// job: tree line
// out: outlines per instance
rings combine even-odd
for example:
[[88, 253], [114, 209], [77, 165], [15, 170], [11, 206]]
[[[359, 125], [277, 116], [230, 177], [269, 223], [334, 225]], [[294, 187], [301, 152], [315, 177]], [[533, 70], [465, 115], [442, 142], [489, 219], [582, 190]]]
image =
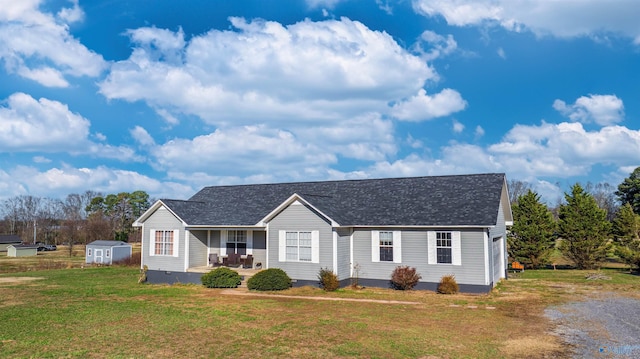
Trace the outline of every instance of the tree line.
[[507, 236], [509, 257], [520, 262], [529, 268], [539, 268], [549, 264], [552, 253], [557, 249], [579, 269], [594, 269], [609, 258], [614, 258], [640, 271], [640, 167], [638, 167], [615, 188], [607, 184], [595, 186], [591, 185], [584, 187], [578, 183], [574, 184], [569, 192], [564, 194], [564, 200], [554, 208], [550, 208], [541, 202], [540, 195], [524, 182], [514, 181], [510, 183], [510, 198], [512, 205], [514, 223]]
[[25, 243], [40, 242], [52, 244], [85, 244], [97, 240], [140, 241], [139, 231], [132, 227], [132, 223], [149, 208], [151, 203], [148, 194], [144, 191], [125, 192], [105, 195], [90, 190], [80, 194], [69, 194], [63, 199], [45, 198], [27, 195], [22, 195], [9, 198], [0, 202], [0, 233], [11, 234], [17, 234]]

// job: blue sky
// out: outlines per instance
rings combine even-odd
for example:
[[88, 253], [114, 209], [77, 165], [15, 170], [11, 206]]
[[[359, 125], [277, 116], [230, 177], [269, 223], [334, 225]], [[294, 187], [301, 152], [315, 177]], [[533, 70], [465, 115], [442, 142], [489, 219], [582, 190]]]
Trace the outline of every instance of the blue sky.
[[23, 194], [57, 198], [90, 190], [106, 193], [145, 190], [154, 198], [186, 198], [207, 185], [498, 172], [505, 172], [508, 178], [530, 182], [546, 200], [553, 202], [575, 182], [608, 182], [616, 187], [640, 162], [640, 4], [633, 0], [596, 1], [470, 0], [389, 0], [123, 1], [0, 0], [0, 200]]

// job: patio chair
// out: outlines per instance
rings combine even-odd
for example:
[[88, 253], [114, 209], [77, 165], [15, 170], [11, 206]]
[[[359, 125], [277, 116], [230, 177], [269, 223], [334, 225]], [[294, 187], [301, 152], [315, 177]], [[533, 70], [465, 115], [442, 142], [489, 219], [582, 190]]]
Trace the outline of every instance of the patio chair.
[[222, 264], [219, 262], [219, 258], [217, 253], [210, 253], [209, 256], [209, 264], [214, 267], [220, 266]]
[[250, 254], [246, 256], [243, 261], [243, 268], [253, 268], [253, 256]]

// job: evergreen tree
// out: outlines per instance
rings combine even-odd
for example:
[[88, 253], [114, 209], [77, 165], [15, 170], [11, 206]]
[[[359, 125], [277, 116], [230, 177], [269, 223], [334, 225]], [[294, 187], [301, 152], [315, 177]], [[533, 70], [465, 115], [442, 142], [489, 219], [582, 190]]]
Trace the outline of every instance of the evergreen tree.
[[618, 189], [615, 193], [622, 205], [629, 203], [633, 209], [636, 214], [640, 214], [640, 166], [631, 173], [629, 177], [625, 178], [623, 182], [618, 186]]
[[548, 259], [555, 244], [555, 236], [556, 224], [552, 214], [546, 206], [540, 202], [540, 196], [529, 189], [526, 193], [518, 197], [512, 209], [514, 218], [514, 223], [508, 236], [508, 253], [511, 258], [520, 262], [526, 266], [532, 268], [538, 268], [548, 263]]
[[618, 211], [613, 221], [613, 234], [615, 235], [616, 245], [616, 255], [626, 263], [632, 267], [638, 267], [640, 270], [640, 242], [639, 238], [640, 234], [640, 216], [635, 214], [630, 204], [626, 203]]
[[572, 187], [570, 194], [565, 193], [566, 204], [562, 205], [559, 210], [559, 234], [562, 239], [560, 249], [567, 258], [573, 261], [578, 269], [592, 269], [597, 268], [599, 263], [605, 260], [609, 246], [608, 237], [611, 225], [606, 219], [606, 211], [599, 208], [593, 196], [586, 192], [578, 183]]

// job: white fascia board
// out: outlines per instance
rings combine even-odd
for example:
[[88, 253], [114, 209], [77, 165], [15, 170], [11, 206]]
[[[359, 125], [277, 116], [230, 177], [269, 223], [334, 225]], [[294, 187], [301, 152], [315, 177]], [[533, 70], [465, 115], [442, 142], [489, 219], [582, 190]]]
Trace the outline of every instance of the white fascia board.
[[195, 230], [204, 230], [208, 229], [213, 230], [213, 229], [218, 230], [222, 230], [226, 229], [233, 230], [262, 230], [266, 229], [266, 226], [261, 226], [257, 225], [253, 226], [249, 225], [186, 225], [184, 229]]
[[397, 228], [401, 229], [405, 228], [414, 229], [440, 229], [444, 228], [449, 229], [485, 229], [494, 228], [496, 225], [353, 225], [351, 226], [345, 226], [342, 228]]
[[268, 222], [279, 213], [288, 206], [296, 201], [299, 201], [308, 206], [325, 218], [331, 223], [332, 227], [340, 227], [340, 225], [335, 221], [296, 193], [295, 193], [286, 200], [279, 205], [260, 221], [255, 226], [266, 226], [267, 221]]
[[142, 227], [142, 225], [148, 218], [150, 216], [156, 211], [160, 208], [163, 207], [166, 209], [181, 222], [183, 226], [187, 226], [187, 223], [174, 212], [166, 205], [160, 200], [157, 200], [154, 204], [137, 219], [132, 225], [134, 227]]

